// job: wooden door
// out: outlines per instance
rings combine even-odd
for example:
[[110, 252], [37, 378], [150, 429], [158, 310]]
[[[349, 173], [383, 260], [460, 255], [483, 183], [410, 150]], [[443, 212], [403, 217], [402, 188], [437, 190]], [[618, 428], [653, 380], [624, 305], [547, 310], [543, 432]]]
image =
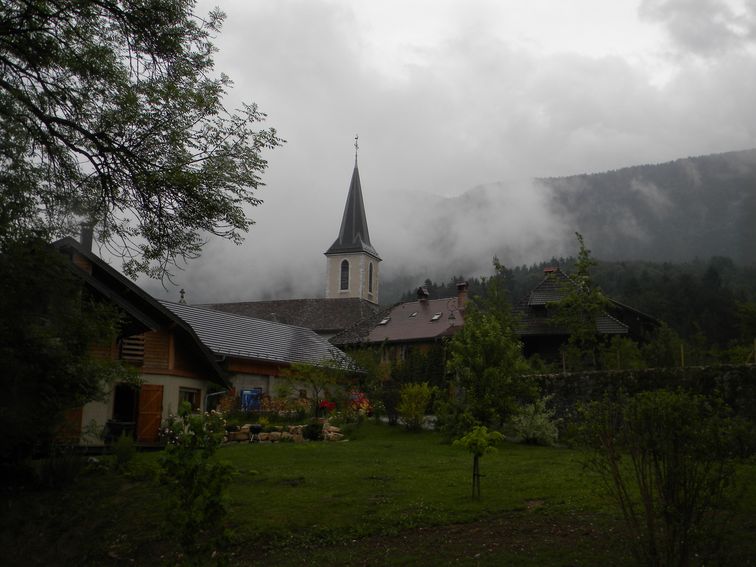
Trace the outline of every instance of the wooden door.
[[154, 443], [158, 441], [158, 435], [162, 417], [163, 385], [143, 384], [140, 389], [139, 400], [137, 426], [137, 442]]

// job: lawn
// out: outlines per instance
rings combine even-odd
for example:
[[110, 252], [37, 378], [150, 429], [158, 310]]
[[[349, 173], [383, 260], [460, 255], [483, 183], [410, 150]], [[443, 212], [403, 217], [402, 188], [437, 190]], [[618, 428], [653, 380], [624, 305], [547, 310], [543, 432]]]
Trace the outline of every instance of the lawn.
[[[234, 541], [227, 553], [231, 565], [434, 565], [452, 563], [475, 565], [632, 565], [623, 541], [620, 518], [603, 494], [599, 480], [582, 468], [583, 454], [573, 449], [536, 447], [505, 443], [481, 460], [482, 498], [477, 502], [470, 499], [472, 458], [465, 451], [443, 443], [435, 433], [407, 433], [401, 429], [366, 423], [347, 442], [331, 443], [230, 445], [219, 450], [219, 457], [231, 463], [237, 471], [228, 488], [229, 522]], [[117, 474], [95, 465], [67, 490], [12, 493], [2, 523], [4, 563], [22, 565], [161, 565], [177, 550], [163, 521], [164, 506], [161, 487], [151, 478], [158, 454], [139, 454], [129, 475]], [[756, 528], [756, 464], [741, 466], [744, 492], [731, 536], [730, 559], [737, 565], [755, 563], [756, 545], [750, 535]]]

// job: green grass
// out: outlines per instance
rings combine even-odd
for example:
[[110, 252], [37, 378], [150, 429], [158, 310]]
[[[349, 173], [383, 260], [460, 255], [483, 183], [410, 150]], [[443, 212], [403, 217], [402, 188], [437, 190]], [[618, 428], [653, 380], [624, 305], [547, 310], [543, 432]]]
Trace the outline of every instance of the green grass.
[[[583, 469], [581, 452], [570, 449], [535, 447], [505, 443], [481, 460], [482, 500], [470, 499], [472, 457], [463, 450], [442, 443], [436, 433], [407, 433], [401, 429], [366, 423], [345, 443], [231, 445], [220, 449], [218, 457], [231, 463], [237, 471], [228, 488], [229, 518], [233, 544], [228, 552], [231, 564], [289, 565], [298, 564], [435, 565], [449, 563], [484, 565], [583, 565], [632, 564], [623, 545], [620, 519], [600, 488], [598, 480]], [[65, 492], [25, 492], [12, 494], [2, 520], [0, 545], [8, 552], [3, 562], [21, 565], [161, 565], [177, 551], [163, 518], [163, 490], [144, 473], [156, 464], [157, 454], [139, 454], [135, 464], [143, 473], [130, 478], [104, 470], [91, 470]], [[732, 536], [739, 565], [756, 556], [756, 545], [748, 535], [756, 529], [756, 465], [741, 466], [744, 490], [741, 511]]]

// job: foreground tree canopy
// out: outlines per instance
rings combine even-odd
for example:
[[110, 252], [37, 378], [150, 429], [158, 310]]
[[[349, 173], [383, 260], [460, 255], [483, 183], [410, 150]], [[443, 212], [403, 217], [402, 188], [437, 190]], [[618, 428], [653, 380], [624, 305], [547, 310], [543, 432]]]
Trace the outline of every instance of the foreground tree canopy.
[[165, 277], [174, 263], [197, 255], [207, 233], [238, 241], [252, 223], [243, 209], [261, 203], [255, 194], [267, 164], [260, 153], [281, 143], [274, 129], [255, 129], [265, 117], [253, 104], [228, 112], [222, 100], [231, 80], [214, 73], [212, 35], [218, 31], [224, 15], [216, 10], [203, 19], [194, 14], [193, 0], [6, 0], [0, 4], [0, 244], [32, 232], [50, 237], [72, 234], [82, 222], [96, 224], [98, 239], [124, 258], [124, 270], [132, 276], [141, 271], [155, 277]]

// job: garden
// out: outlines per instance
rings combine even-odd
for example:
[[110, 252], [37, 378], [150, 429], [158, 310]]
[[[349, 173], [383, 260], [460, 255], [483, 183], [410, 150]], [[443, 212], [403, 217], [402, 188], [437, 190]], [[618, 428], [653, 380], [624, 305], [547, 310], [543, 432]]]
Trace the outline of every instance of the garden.
[[[78, 474], [66, 488], [10, 491], [1, 523], [5, 565], [143, 565], [206, 564], [253, 565], [338, 564], [367, 565], [433, 565], [451, 563], [474, 565], [636, 565], [623, 514], [593, 465], [595, 453], [583, 448], [532, 445], [503, 440], [480, 456], [479, 498], [470, 493], [473, 461], [469, 447], [448, 443], [440, 432], [389, 425], [367, 418], [344, 427], [348, 437], [339, 442], [267, 443], [230, 443], [214, 445], [205, 470], [195, 460], [204, 432], [221, 431], [224, 422], [217, 415], [208, 420], [189, 415], [174, 431], [191, 432], [192, 446], [183, 454], [172, 452], [170, 444], [161, 452], [131, 453], [127, 448], [99, 458], [77, 457]], [[756, 464], [750, 459], [737, 460], [731, 485], [739, 492], [717, 511], [725, 528], [711, 557], [720, 564], [752, 565], [756, 556], [756, 544], [750, 536], [756, 529]], [[222, 500], [217, 502], [206, 494], [205, 509], [187, 509], [181, 514], [175, 485], [166, 482], [165, 471], [182, 476], [178, 466], [185, 468], [183, 479], [194, 492], [222, 480]]]

